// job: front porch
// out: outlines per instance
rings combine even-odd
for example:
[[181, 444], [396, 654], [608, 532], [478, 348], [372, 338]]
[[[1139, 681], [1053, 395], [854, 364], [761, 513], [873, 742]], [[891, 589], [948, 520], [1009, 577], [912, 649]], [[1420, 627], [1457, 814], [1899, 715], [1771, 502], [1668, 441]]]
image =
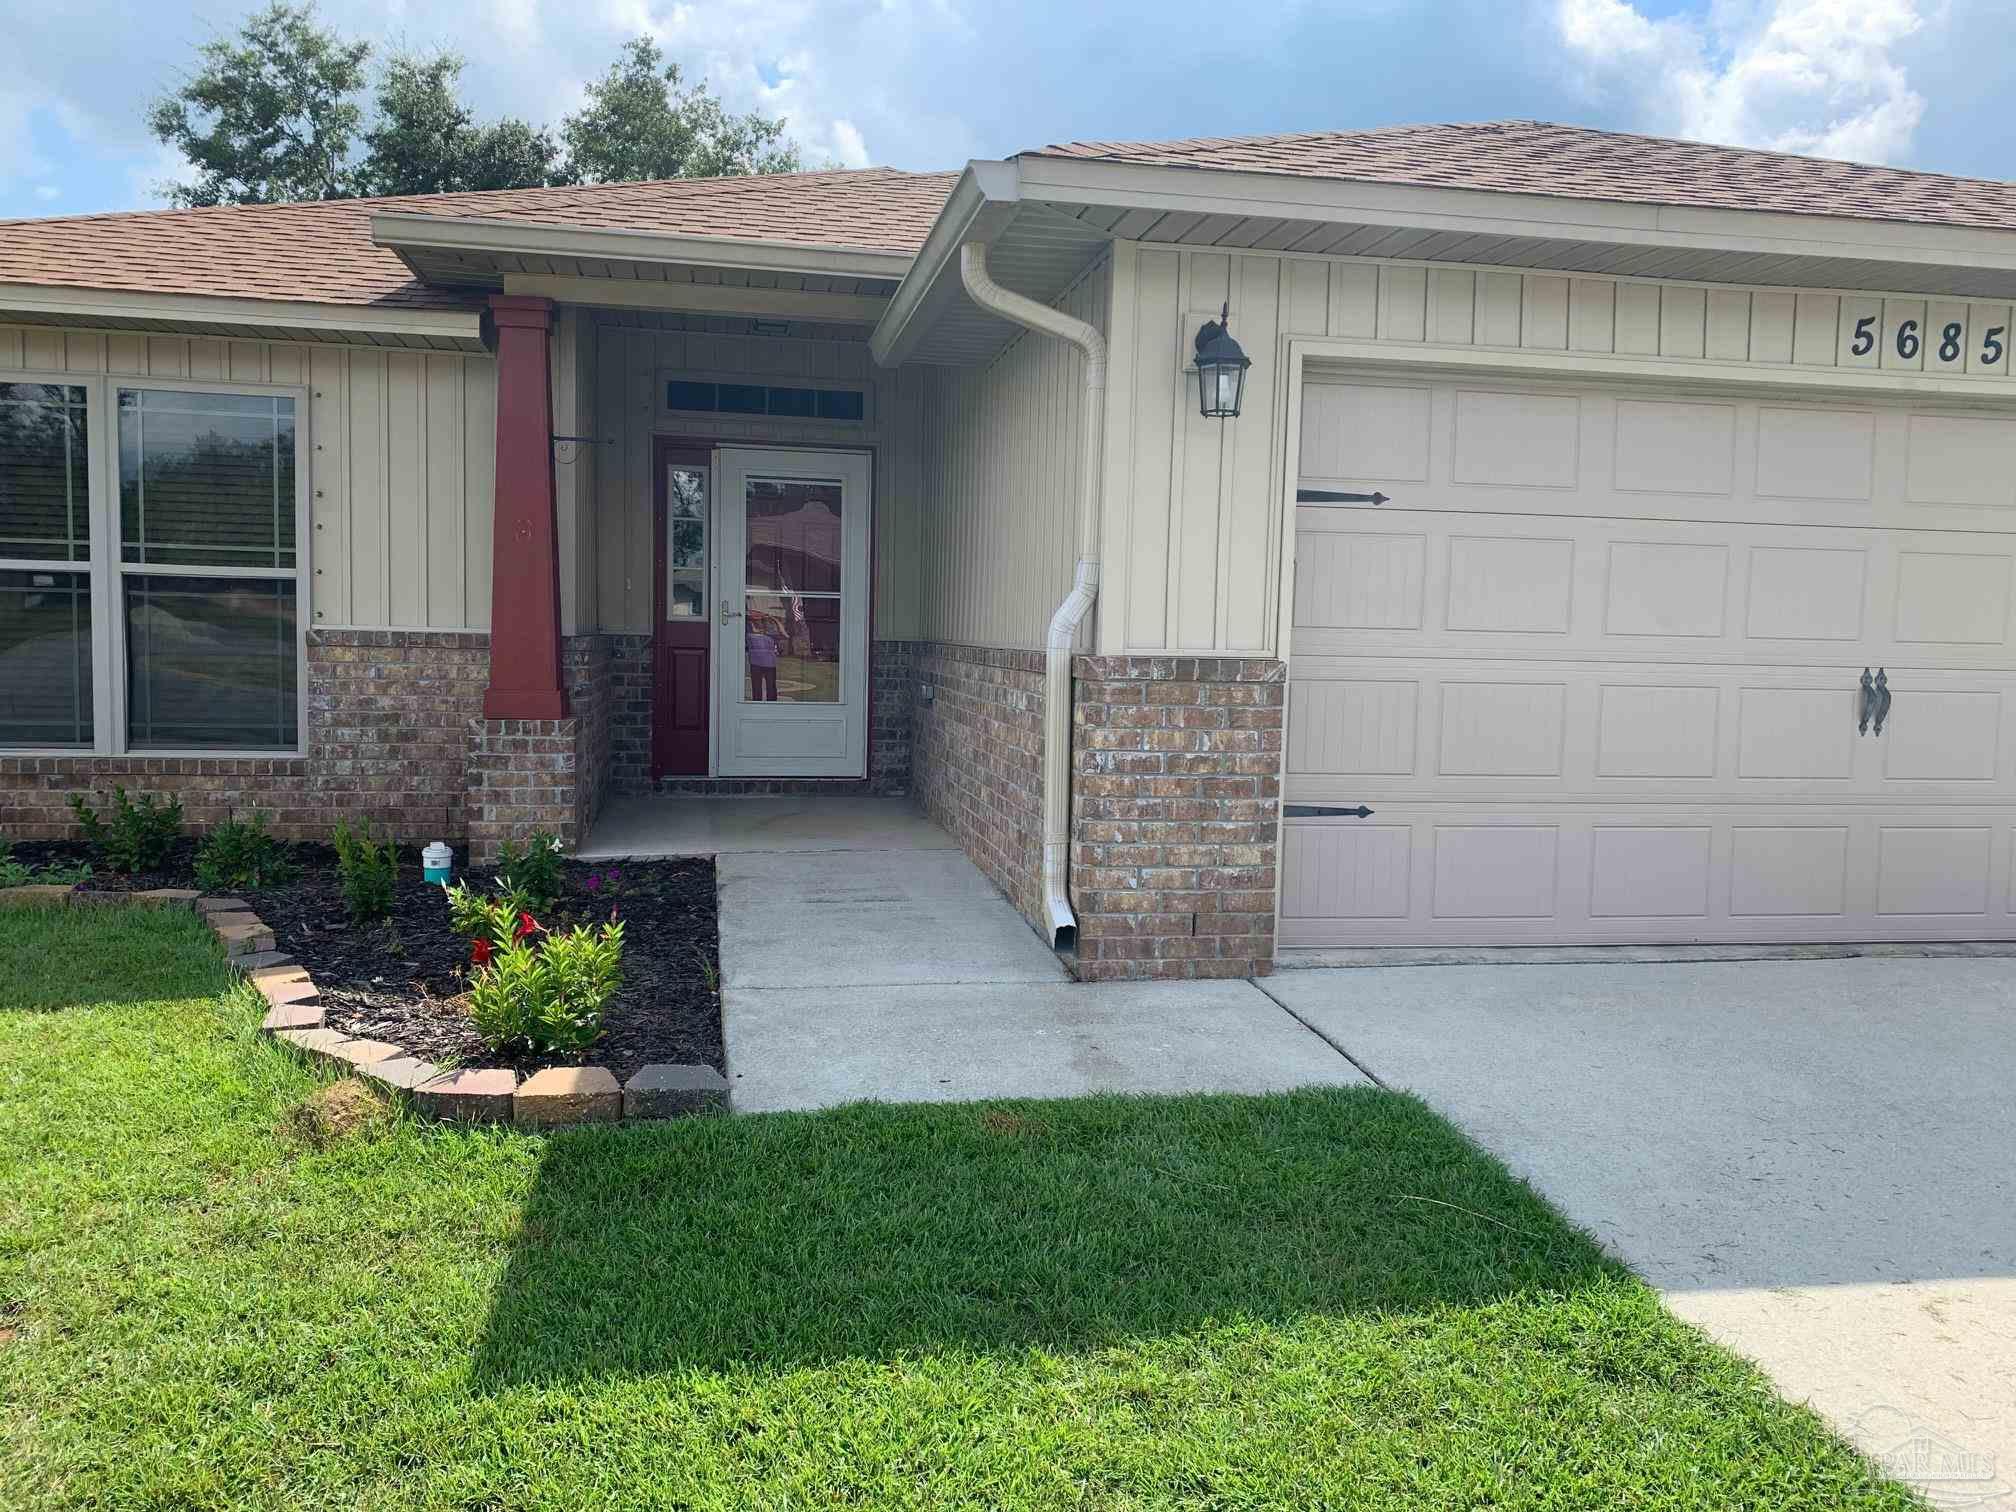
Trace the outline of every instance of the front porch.
[[610, 797], [576, 854], [582, 860], [653, 859], [676, 856], [766, 852], [901, 851], [957, 850], [957, 842], [905, 798], [846, 796], [784, 797], [661, 795]]

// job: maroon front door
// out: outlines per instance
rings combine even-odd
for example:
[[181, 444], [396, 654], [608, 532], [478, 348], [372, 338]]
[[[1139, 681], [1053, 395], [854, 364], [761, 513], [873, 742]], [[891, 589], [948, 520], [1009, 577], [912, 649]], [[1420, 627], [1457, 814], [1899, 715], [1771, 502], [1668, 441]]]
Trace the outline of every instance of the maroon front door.
[[709, 704], [710, 634], [708, 569], [710, 552], [711, 451], [661, 439], [655, 449], [654, 678], [652, 776], [707, 776], [709, 767]]

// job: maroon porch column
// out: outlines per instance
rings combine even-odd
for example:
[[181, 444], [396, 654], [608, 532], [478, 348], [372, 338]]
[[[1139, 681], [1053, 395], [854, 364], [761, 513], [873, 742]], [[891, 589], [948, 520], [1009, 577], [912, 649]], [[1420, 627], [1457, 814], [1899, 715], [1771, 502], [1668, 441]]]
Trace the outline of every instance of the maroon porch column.
[[560, 668], [558, 563], [549, 348], [552, 302], [546, 298], [494, 295], [489, 299], [497, 340], [497, 385], [490, 681], [484, 699], [485, 718], [537, 720], [566, 718], [567, 706]]

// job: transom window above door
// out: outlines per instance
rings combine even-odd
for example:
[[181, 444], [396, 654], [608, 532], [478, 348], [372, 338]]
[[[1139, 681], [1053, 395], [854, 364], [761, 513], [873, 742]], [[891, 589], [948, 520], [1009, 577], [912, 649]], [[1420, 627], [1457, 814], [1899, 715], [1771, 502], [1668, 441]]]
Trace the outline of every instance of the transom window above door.
[[96, 380], [0, 383], [0, 747], [120, 751], [289, 752], [299, 749], [301, 684], [300, 541], [305, 504], [294, 394]]

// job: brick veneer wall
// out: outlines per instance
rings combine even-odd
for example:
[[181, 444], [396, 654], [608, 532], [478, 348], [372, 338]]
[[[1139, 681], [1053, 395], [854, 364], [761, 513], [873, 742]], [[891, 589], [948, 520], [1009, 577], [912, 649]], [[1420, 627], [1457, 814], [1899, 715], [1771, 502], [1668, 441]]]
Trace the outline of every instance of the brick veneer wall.
[[1079, 926], [1077, 970], [1081, 979], [1239, 977], [1270, 973], [1274, 954], [1276, 861], [1286, 664], [1277, 660], [1195, 657], [1078, 657], [1074, 663], [1072, 893]]
[[555, 835], [568, 850], [578, 845], [582, 833], [577, 781], [584, 722], [573, 716], [557, 720], [521, 720], [471, 719], [466, 730], [465, 780], [467, 785], [469, 858], [474, 865], [495, 861], [501, 841], [521, 839], [539, 830]]
[[913, 788], [928, 816], [947, 831], [1033, 925], [1042, 928], [1041, 885], [1042, 832], [1041, 779], [1044, 657], [1036, 652], [926, 642], [911, 647], [911, 681], [934, 691], [929, 702], [917, 695], [912, 710], [911, 762]]
[[609, 654], [606, 698], [609, 748], [608, 791], [613, 794], [636, 795], [651, 792], [650, 776], [654, 683], [652, 636], [639, 634], [603, 635]]
[[325, 838], [336, 819], [366, 820], [404, 839], [460, 838], [465, 832], [465, 730], [479, 713], [488, 675], [488, 636], [478, 633], [312, 629], [307, 635], [307, 746], [301, 756], [245, 757], [82, 756], [55, 754], [0, 757], [0, 833], [16, 839], [73, 838], [78, 832], [65, 800], [73, 791], [105, 799], [113, 786], [181, 798], [188, 827], [200, 831], [255, 810], [269, 815], [276, 833], [291, 838]]
[[563, 671], [568, 689], [569, 711], [576, 723], [576, 757], [572, 845], [584, 841], [608, 793], [611, 769], [612, 648], [609, 637], [593, 634], [568, 638], [563, 647]]

